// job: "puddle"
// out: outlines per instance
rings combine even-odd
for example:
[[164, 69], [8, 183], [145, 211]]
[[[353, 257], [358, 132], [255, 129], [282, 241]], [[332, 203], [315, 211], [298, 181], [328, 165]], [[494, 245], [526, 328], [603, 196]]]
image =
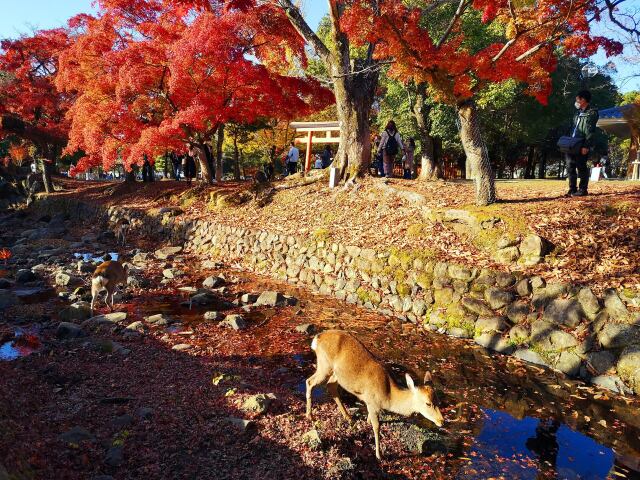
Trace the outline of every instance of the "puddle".
[[614, 451], [552, 419], [540, 419], [528, 417], [518, 420], [507, 413], [493, 410], [483, 410], [484, 418], [482, 427], [469, 451], [463, 453], [470, 460], [457, 477], [461, 479], [472, 478], [487, 478], [503, 476], [507, 478], [530, 479], [547, 478], [592, 480], [608, 478], [613, 475], [619, 478], [638, 478], [629, 472], [622, 473]]
[[0, 345], [0, 361], [10, 361], [30, 355], [39, 349], [41, 344], [35, 329], [28, 330], [16, 329], [13, 339], [5, 342]]
[[[105, 261], [105, 255], [101, 256], [97, 256], [91, 253], [75, 253], [73, 254], [76, 259], [80, 259], [85, 262], [97, 263], [101, 263]], [[118, 260], [119, 254], [115, 252], [108, 252], [108, 254], [111, 258], [111, 260]]]

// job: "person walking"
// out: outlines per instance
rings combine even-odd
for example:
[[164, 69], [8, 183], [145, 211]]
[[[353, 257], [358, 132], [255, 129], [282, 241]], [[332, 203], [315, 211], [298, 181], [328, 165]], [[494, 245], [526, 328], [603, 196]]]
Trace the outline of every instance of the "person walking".
[[[599, 118], [598, 110], [590, 106], [591, 98], [591, 93], [587, 90], [580, 90], [576, 97], [575, 106], [578, 111], [574, 116], [572, 136], [582, 138], [582, 143], [577, 153], [566, 153], [566, 160], [569, 183], [569, 190], [566, 196], [588, 196], [589, 169], [587, 165], [589, 155], [592, 151], [597, 122]], [[580, 182], [578, 187], [578, 177]]]
[[321, 158], [322, 164], [321, 168], [324, 169], [330, 166], [331, 162], [332, 155], [332, 151], [330, 145], [325, 145], [324, 149], [321, 155]]
[[300, 156], [299, 149], [295, 146], [294, 142], [291, 142], [289, 151], [287, 155], [287, 167], [288, 175], [292, 175], [297, 173], [298, 168], [299, 154]]
[[143, 182], [150, 182], [154, 181], [154, 174], [153, 169], [151, 165], [147, 156], [145, 154], [142, 169], [142, 176]]
[[378, 149], [378, 153], [381, 153], [383, 157], [384, 173], [387, 178], [393, 178], [393, 168], [396, 157], [401, 150], [404, 150], [402, 139], [393, 120], [390, 120], [382, 134], [380, 143]]
[[407, 142], [405, 146], [405, 154], [403, 159], [404, 179], [413, 179], [415, 164], [414, 166], [415, 150], [416, 146], [415, 141], [411, 136]]
[[381, 140], [381, 135], [376, 135], [373, 140], [374, 162], [375, 170], [379, 177], [384, 177], [384, 172], [383, 157], [382, 153], [379, 152], [379, 148]]

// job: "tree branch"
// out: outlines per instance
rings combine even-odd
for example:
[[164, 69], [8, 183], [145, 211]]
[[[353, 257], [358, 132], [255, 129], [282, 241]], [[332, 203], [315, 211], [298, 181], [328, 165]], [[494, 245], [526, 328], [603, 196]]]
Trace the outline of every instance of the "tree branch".
[[300, 10], [289, 0], [278, 0], [279, 5], [284, 11], [295, 29], [302, 37], [327, 64], [330, 60], [330, 53], [327, 47], [311, 28], [306, 21], [300, 12]]
[[460, 0], [458, 7], [447, 28], [435, 46], [436, 48], [440, 48], [443, 43], [447, 40], [459, 18], [460, 18], [466, 9], [469, 5], [469, 0]]

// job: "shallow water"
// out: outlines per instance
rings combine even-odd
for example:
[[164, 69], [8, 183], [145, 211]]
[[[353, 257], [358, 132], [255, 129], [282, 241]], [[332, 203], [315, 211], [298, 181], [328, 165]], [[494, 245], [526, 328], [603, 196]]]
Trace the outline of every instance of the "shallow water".
[[[408, 371], [420, 379], [427, 369], [433, 373], [435, 386], [444, 409], [456, 408], [458, 421], [445, 426], [451, 444], [462, 445], [461, 439], [472, 436], [470, 444], [448, 452], [462, 461], [460, 467], [450, 473], [450, 478], [465, 479], [503, 478], [508, 479], [640, 479], [640, 428], [639, 401], [614, 396], [548, 370], [530, 366], [509, 357], [490, 353], [470, 342], [418, 330], [411, 325], [392, 322], [378, 315], [286, 285], [253, 277], [255, 292], [272, 287], [301, 299], [302, 313], [292, 320], [297, 324], [308, 322], [327, 328], [339, 328], [351, 330], [380, 358], [384, 358], [393, 376], [401, 383], [404, 371]], [[309, 349], [293, 356], [293, 361], [306, 372], [313, 373], [315, 357]], [[313, 389], [314, 401], [330, 401], [323, 389]], [[305, 391], [304, 378], [300, 378], [291, 385], [302, 396]], [[433, 430], [433, 423], [414, 417], [410, 421]], [[256, 329], [253, 335], [260, 336], [265, 329]]]
[[[105, 256], [99, 256], [95, 254], [91, 253], [75, 253], [73, 254], [76, 259], [80, 259], [85, 262], [97, 263], [101, 263], [105, 261]], [[108, 254], [111, 258], [111, 260], [117, 261], [120, 255], [116, 252], [108, 252]]]
[[40, 342], [35, 329], [32, 329], [27, 331], [17, 328], [13, 339], [0, 344], [0, 361], [12, 361], [29, 355], [37, 351], [40, 347]]

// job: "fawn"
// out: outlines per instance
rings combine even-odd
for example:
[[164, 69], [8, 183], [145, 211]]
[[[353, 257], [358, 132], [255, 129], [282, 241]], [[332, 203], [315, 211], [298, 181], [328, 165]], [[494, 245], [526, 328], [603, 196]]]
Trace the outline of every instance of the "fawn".
[[99, 293], [106, 290], [105, 302], [109, 307], [109, 296], [111, 296], [111, 301], [110, 310], [114, 311], [114, 296], [118, 285], [126, 285], [127, 281], [127, 275], [128, 267], [123, 265], [117, 261], [106, 261], [99, 265], [94, 272], [91, 283], [91, 292], [92, 296], [91, 307], [91, 315], [93, 315], [94, 303]]
[[[311, 419], [311, 395], [313, 387], [326, 382], [329, 394], [334, 399], [341, 414], [350, 422], [351, 417], [340, 400], [338, 392], [338, 385], [365, 403], [368, 411], [368, 419], [374, 431], [376, 458], [381, 459], [379, 435], [379, 412], [384, 410], [407, 416], [418, 412], [439, 427], [443, 425], [444, 420], [439, 408], [435, 403], [436, 397], [433, 387], [429, 385], [415, 386], [410, 374], [405, 375], [408, 389], [401, 389], [386, 371], [382, 365], [362, 343], [349, 333], [337, 330], [327, 330], [314, 337], [310, 347], [316, 352], [317, 362], [316, 372], [306, 380], [306, 416]], [[431, 383], [431, 374], [426, 372], [424, 383]]]
[[125, 218], [120, 218], [114, 222], [113, 227], [117, 242], [124, 246], [126, 239], [126, 235], [131, 225], [129, 220]]

